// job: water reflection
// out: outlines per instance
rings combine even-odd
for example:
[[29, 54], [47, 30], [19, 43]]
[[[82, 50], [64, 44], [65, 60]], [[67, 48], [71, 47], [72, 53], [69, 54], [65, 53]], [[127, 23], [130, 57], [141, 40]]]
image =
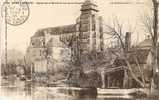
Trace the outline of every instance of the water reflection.
[[106, 96], [79, 96], [81, 97], [77, 96], [73, 96], [62, 94], [57, 94], [55, 90], [54, 92], [54, 89], [50, 90], [48, 88], [44, 87], [39, 87], [34, 84], [33, 84], [30, 82], [11, 82], [8, 84], [2, 84], [1, 89], [0, 96], [0, 100], [159, 100], [159, 98], [157, 99], [158, 98], [150, 99], [143, 98], [141, 99], [124, 98], [126, 99], [117, 97], [114, 98]]

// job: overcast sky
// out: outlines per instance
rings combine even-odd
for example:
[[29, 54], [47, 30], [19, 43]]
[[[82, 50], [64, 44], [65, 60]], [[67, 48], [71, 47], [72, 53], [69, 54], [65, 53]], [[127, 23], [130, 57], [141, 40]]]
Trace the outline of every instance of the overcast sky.
[[[41, 28], [52, 27], [57, 26], [70, 24], [75, 23], [76, 18], [80, 15], [80, 11], [81, 5], [70, 5], [66, 4], [60, 5], [43, 5], [31, 4], [33, 5], [29, 5], [30, 9], [30, 13], [29, 18], [24, 24], [18, 26], [14, 26], [8, 25], [8, 49], [12, 49], [14, 48], [23, 52], [23, 54], [26, 50], [27, 46], [28, 46], [30, 41], [30, 37], [39, 29]], [[127, 22], [128, 23], [133, 27], [135, 26], [135, 35], [133, 35], [133, 39], [138, 42], [144, 39], [145, 37], [144, 32], [142, 31], [140, 19], [140, 15], [144, 12], [146, 12], [149, 5], [148, 4], [146, 1], [147, 0], [95, 0], [97, 1], [94, 0], [97, 4], [99, 7], [99, 11], [100, 9], [99, 15], [103, 16], [104, 19], [106, 23], [110, 23], [112, 16], [117, 16], [121, 21], [125, 23]], [[34, 0], [34, 2], [39, 1], [48, 1], [69, 2], [82, 2], [85, 0]], [[110, 2], [124, 2], [126, 1], [130, 3], [128, 4], [113, 4]], [[138, 4], [140, 3], [138, 2], [144, 2], [142, 3]], [[138, 36], [138, 38], [135, 37]]]

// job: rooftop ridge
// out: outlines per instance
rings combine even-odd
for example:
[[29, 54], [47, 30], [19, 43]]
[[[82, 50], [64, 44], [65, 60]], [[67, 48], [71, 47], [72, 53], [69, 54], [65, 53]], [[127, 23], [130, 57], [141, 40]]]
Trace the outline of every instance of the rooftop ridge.
[[39, 29], [38, 31], [42, 31], [46, 29], [58, 28], [62, 27], [66, 27], [75, 25], [77, 24], [69, 24], [67, 25], [60, 25], [51, 27], [47, 27]]
[[[68, 24], [70, 25], [65, 25], [52, 27], [48, 27], [37, 30], [35, 34], [32, 36], [35, 37], [44, 36], [47, 32], [48, 33], [52, 35], [54, 34], [55, 35], [66, 33], [71, 33], [76, 32], [76, 24]], [[46, 33], [45, 32], [46, 30]]]

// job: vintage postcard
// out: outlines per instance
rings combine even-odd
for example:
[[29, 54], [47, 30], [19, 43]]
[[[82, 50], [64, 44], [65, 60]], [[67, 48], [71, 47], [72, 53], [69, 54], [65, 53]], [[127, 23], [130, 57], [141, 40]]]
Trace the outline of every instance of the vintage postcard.
[[159, 0], [1, 0], [0, 3], [0, 100], [159, 100], [159, 21]]

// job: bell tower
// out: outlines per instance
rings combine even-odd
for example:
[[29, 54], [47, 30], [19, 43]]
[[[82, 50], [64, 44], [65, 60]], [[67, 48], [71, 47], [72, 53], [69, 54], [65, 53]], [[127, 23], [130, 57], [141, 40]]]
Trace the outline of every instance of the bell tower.
[[81, 7], [80, 23], [80, 29], [79, 27], [80, 35], [80, 40], [81, 54], [89, 53], [89, 52], [98, 50], [99, 48], [100, 50], [100, 33], [99, 29], [100, 27], [99, 22], [100, 24], [99, 19], [98, 13], [99, 9], [98, 11], [98, 6], [90, 0], [86, 0]]

